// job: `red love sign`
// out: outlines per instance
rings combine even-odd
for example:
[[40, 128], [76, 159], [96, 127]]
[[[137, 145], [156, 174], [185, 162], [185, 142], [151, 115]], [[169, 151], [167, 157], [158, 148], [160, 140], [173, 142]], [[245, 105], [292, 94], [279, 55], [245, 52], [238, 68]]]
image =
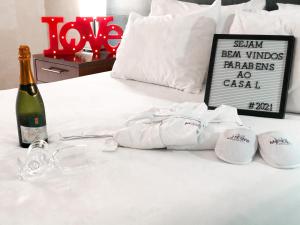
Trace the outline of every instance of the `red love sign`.
[[[48, 23], [49, 33], [49, 49], [44, 50], [44, 55], [52, 56], [59, 55], [73, 55], [77, 52], [83, 49], [87, 42], [90, 44], [92, 51], [95, 55], [99, 54], [102, 47], [104, 47], [108, 52], [115, 53], [119, 45], [113, 46], [109, 44], [109, 40], [115, 39], [119, 40], [122, 38], [123, 32], [122, 28], [120, 26], [113, 24], [108, 24], [113, 21], [113, 16], [107, 17], [97, 17], [96, 20], [99, 24], [99, 29], [97, 34], [95, 35], [92, 28], [91, 23], [94, 21], [93, 17], [76, 17], [76, 22], [66, 22], [61, 28], [59, 33], [58, 30], [58, 24], [64, 22], [64, 17], [42, 17], [41, 19], [42, 23]], [[72, 38], [68, 43], [67, 37], [67, 33], [73, 29], [78, 31], [80, 38], [79, 42], [76, 45], [76, 39]], [[59, 42], [63, 48], [61, 50], [59, 47]]]

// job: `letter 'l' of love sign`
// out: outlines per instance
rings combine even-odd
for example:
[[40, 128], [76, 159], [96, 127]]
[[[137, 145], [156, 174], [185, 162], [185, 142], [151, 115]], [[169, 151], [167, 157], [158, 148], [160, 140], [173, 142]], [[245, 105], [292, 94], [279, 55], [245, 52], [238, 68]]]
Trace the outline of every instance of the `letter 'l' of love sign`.
[[[44, 55], [48, 56], [63, 55], [73, 55], [77, 52], [83, 49], [87, 42], [89, 42], [93, 53], [96, 55], [100, 54], [101, 47], [104, 47], [107, 51], [111, 53], [115, 53], [119, 45], [114, 46], [109, 43], [109, 40], [119, 40], [122, 38], [123, 32], [122, 28], [120, 26], [113, 24], [109, 23], [113, 21], [112, 15], [107, 17], [97, 17], [95, 21], [99, 23], [99, 29], [97, 33], [98, 34], [94, 34], [91, 24], [94, 21], [93, 17], [76, 17], [76, 22], [68, 22], [62, 25], [60, 31], [58, 31], [58, 25], [64, 22], [64, 17], [42, 17], [41, 19], [42, 23], [48, 23], [49, 39], [49, 48], [44, 50]], [[77, 30], [79, 34], [79, 40], [76, 44], [76, 38], [71, 38], [68, 42], [67, 37], [67, 33], [73, 29]], [[62, 48], [59, 48], [61, 44]]]

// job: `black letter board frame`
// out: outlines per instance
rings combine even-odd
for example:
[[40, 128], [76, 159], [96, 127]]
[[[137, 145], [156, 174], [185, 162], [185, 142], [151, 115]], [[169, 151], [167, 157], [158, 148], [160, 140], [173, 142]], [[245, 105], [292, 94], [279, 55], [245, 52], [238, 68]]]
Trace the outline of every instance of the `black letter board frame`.
[[[294, 43], [295, 39], [294, 36], [282, 35], [251, 35], [229, 34], [215, 34], [213, 40], [210, 60], [206, 88], [205, 96], [204, 100], [210, 110], [219, 107], [210, 105], [210, 100], [211, 88], [213, 76], [218, 76], [214, 72], [214, 68], [216, 60], [216, 55], [218, 44], [219, 39], [232, 39], [240, 41], [241, 40], [258, 41], [256, 40], [277, 41], [286, 41], [288, 42], [287, 46], [287, 50], [285, 64], [285, 68], [284, 70], [282, 87], [279, 111], [275, 112], [271, 112], [258, 110], [253, 110], [241, 109], [237, 108], [239, 115], [245, 115], [263, 117], [273, 118], [277, 118], [281, 119], [284, 118], [287, 98], [287, 92], [288, 90], [293, 58]], [[236, 49], [240, 49], [232, 47], [231, 50]], [[230, 106], [237, 107], [232, 105]], [[256, 100], [259, 101], [259, 99]], [[226, 103], [221, 104], [227, 104]]]

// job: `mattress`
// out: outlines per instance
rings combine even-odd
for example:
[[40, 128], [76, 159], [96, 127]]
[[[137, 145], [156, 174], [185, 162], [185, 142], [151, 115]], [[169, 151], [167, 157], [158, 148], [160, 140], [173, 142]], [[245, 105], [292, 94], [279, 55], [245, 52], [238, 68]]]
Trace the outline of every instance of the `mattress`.
[[[214, 151], [188, 151], [146, 150], [121, 148], [114, 152], [102, 152], [100, 141], [90, 139], [90, 160], [87, 166], [74, 169], [67, 172], [56, 171], [36, 180], [22, 181], [17, 178], [17, 158], [24, 153], [24, 149], [18, 147], [17, 128], [15, 114], [15, 104], [17, 89], [0, 91], [0, 224], [61, 225], [75, 224], [88, 225], [197, 225], [265, 225], [300, 224], [300, 169], [282, 170], [269, 167], [258, 155], [250, 165], [237, 166], [225, 163], [217, 159]], [[64, 81], [38, 85], [45, 104], [50, 144], [56, 134], [77, 130], [99, 133], [120, 128], [129, 116], [154, 106], [167, 106], [174, 103], [187, 101], [202, 102], [204, 94], [196, 95], [184, 93], [170, 88], [130, 81], [113, 79], [108, 72]], [[258, 133], [273, 130], [278, 130], [298, 134], [300, 130], [300, 115], [287, 114], [284, 120], [242, 116], [242, 121]]]

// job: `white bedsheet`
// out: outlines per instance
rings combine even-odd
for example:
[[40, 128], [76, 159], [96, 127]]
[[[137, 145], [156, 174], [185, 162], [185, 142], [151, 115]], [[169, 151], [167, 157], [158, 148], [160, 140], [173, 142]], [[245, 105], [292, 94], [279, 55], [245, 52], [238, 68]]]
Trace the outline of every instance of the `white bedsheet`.
[[[300, 225], [300, 169], [292, 170], [280, 170], [267, 166], [258, 156], [252, 164], [241, 166], [227, 164], [218, 160], [213, 151], [156, 151], [120, 149], [116, 152], [102, 152], [95, 144], [91, 150], [93, 157], [88, 167], [64, 173], [56, 172], [35, 181], [18, 181], [17, 176], [17, 157], [25, 151], [18, 146], [15, 110], [16, 89], [0, 91], [0, 225], [20, 224], [35, 225], [77, 225], [195, 225]], [[191, 95], [171, 89], [132, 81], [123, 81], [110, 78], [109, 73], [104, 73], [60, 82], [38, 85], [45, 103], [49, 137], [51, 142], [51, 136], [71, 130], [87, 130], [94, 133], [119, 128], [130, 114], [147, 109], [152, 106], [164, 106], [175, 102], [194, 101], [203, 101], [203, 95]], [[282, 130], [296, 134], [300, 134], [300, 116], [288, 114], [284, 120], [260, 118], [242, 116], [242, 121], [258, 132], [273, 130]]]

